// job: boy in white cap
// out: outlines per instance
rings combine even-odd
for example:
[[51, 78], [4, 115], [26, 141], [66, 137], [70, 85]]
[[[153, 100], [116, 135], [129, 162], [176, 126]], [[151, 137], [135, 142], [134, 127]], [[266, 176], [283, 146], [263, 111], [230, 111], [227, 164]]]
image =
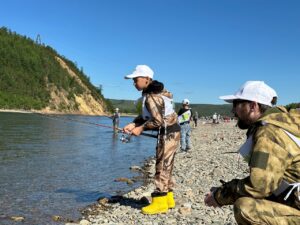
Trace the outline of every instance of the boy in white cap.
[[142, 213], [147, 214], [153, 214], [164, 213], [168, 211], [168, 209], [176, 207], [173, 194], [174, 181], [172, 177], [172, 173], [174, 164], [175, 153], [180, 140], [180, 128], [177, 122], [177, 115], [173, 108], [173, 103], [172, 94], [164, 89], [164, 84], [153, 79], [153, 71], [146, 65], [138, 65], [132, 74], [125, 76], [126, 79], [133, 79], [135, 88], [139, 91], [142, 91], [142, 96], [143, 100], [142, 105], [142, 115], [135, 118], [133, 122], [127, 125], [123, 129], [124, 132], [137, 136], [141, 134], [145, 130], [154, 130], [158, 131], [158, 137], [156, 149], [156, 171], [154, 179], [156, 188], [152, 194], [152, 204], [142, 208]]
[[210, 193], [206, 194], [204, 202], [207, 206], [214, 207], [221, 207], [225, 205], [234, 205], [234, 215], [236, 220], [239, 225], [257, 224], [300, 224], [300, 118], [300, 113], [294, 112], [288, 113], [284, 107], [272, 107], [272, 102], [274, 94], [271, 88], [262, 81], [248, 81], [233, 95], [219, 97], [222, 99], [233, 104], [232, 111], [238, 119], [238, 127], [241, 129], [247, 129], [247, 141], [243, 144], [239, 150], [240, 153], [248, 163], [250, 172], [248, 176], [242, 179], [234, 179], [228, 182], [223, 182], [221, 187], [212, 188]]

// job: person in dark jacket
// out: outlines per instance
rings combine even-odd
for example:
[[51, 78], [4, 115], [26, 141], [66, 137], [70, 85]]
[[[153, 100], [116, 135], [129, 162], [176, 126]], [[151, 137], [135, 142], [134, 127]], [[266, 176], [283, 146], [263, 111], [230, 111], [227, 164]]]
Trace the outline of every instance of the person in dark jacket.
[[193, 113], [193, 117], [194, 127], [197, 127], [198, 123], [198, 112], [197, 111]]
[[113, 128], [115, 132], [118, 132], [120, 119], [120, 115], [119, 108], [116, 108], [114, 113], [111, 117], [111, 118], [113, 122]]

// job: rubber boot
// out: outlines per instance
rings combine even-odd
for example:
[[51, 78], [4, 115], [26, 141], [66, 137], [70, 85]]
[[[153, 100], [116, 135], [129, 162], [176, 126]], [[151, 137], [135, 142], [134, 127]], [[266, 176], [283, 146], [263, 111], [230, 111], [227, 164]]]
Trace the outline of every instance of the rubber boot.
[[175, 204], [176, 206], [174, 198], [173, 193], [172, 191], [171, 191], [167, 193], [167, 198], [168, 208], [170, 209], [175, 208]]
[[152, 202], [151, 204], [147, 206], [142, 208], [142, 213], [145, 214], [154, 214], [165, 213], [168, 211], [167, 194], [165, 193], [157, 195], [152, 195]]

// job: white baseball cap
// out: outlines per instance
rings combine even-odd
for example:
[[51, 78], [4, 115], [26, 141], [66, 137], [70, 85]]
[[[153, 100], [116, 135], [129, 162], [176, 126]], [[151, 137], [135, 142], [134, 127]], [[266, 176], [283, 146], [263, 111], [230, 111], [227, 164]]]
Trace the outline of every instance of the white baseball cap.
[[190, 101], [188, 99], [184, 99], [182, 102], [182, 104], [187, 105], [189, 105]]
[[234, 95], [220, 96], [219, 98], [229, 103], [232, 103], [234, 99], [235, 100], [237, 99], [253, 101], [262, 104], [270, 106], [272, 106], [272, 101], [273, 97], [277, 97], [277, 94], [274, 89], [269, 86], [262, 81], [246, 81], [248, 82], [244, 83]]
[[135, 69], [132, 74], [125, 76], [125, 79], [132, 79], [138, 77], [148, 77], [152, 79], [154, 74], [153, 70], [148, 66], [146, 65], [137, 65]]

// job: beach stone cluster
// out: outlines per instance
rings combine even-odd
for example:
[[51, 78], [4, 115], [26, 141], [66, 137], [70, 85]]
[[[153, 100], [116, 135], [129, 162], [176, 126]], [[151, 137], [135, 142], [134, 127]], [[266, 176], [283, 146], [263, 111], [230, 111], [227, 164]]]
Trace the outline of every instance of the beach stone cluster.
[[[232, 225], [236, 224], [233, 215], [232, 206], [228, 206], [220, 208], [211, 208], [204, 205], [204, 195], [208, 193], [211, 187], [221, 185], [220, 180], [228, 181], [234, 178], [244, 178], [248, 173], [248, 167], [240, 155], [236, 153], [239, 148], [245, 141], [245, 132], [237, 128], [235, 122], [213, 124], [202, 120], [197, 127], [192, 129], [192, 139], [193, 149], [186, 153], [178, 151], [175, 159], [174, 176], [176, 180], [176, 187], [174, 191], [174, 195], [176, 203], [176, 207], [169, 210], [166, 214], [150, 215], [143, 215], [140, 208], [151, 202], [151, 193], [154, 189], [152, 180], [155, 172], [155, 158], [148, 160], [140, 170], [145, 170], [146, 178], [146, 184], [124, 195], [101, 199], [95, 204], [86, 208], [83, 213], [83, 219], [78, 223], [67, 223], [67, 225], [73, 225], [77, 224], [86, 225], [128, 225], [132, 224], [145, 225], [169, 225], [167, 224], [190, 225], [212, 224], [219, 225]], [[140, 168], [132, 166], [136, 169]]]

